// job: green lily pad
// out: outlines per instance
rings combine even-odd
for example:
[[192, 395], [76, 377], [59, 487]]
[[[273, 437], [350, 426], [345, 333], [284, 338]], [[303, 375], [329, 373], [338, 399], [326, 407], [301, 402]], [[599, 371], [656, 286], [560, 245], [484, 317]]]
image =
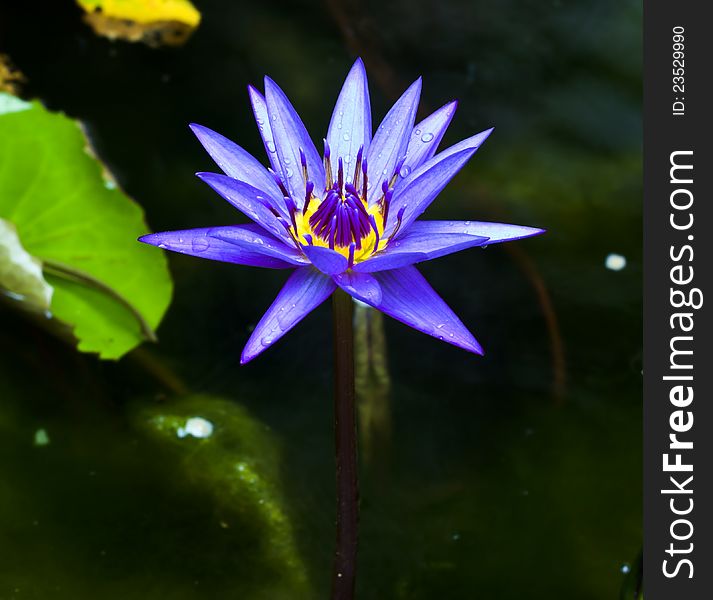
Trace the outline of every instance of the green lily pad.
[[0, 217], [0, 287], [8, 291], [18, 299], [39, 310], [49, 310], [53, 290], [44, 278], [40, 261], [30, 255], [22, 246], [14, 226], [9, 222]]
[[[49, 309], [54, 318], [72, 330], [80, 351], [98, 353], [102, 358], [117, 359], [146, 339], [154, 339], [154, 333], [170, 302], [172, 285], [165, 258], [136, 242], [136, 238], [147, 231], [142, 210], [118, 188], [100, 162], [93, 156], [79, 124], [62, 114], [50, 112], [36, 102], [29, 103], [0, 92], [0, 218], [12, 225], [17, 235], [17, 244], [42, 265], [46, 282], [54, 289]], [[17, 296], [26, 296], [25, 292], [7, 285], [11, 275], [7, 272], [0, 285]], [[9, 232], [0, 243], [0, 263], [10, 241]], [[27, 279], [15, 273], [15, 288], [19, 277], [28, 284]]]

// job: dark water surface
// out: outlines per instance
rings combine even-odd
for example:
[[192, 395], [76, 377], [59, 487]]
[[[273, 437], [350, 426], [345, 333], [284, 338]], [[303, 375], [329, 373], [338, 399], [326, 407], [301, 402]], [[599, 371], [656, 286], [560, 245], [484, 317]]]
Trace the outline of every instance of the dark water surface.
[[[424, 265], [422, 271], [486, 348], [486, 357], [477, 358], [385, 319], [387, 370], [370, 382], [362, 399], [362, 522], [358, 597], [422, 599], [618, 598], [641, 545], [641, 305], [640, 4], [634, 1], [564, 2], [453, 0], [446, 2], [240, 2], [196, 1], [205, 20], [183, 48], [158, 50], [95, 38], [70, 3], [3, 3], [0, 12], [1, 46], [29, 78], [25, 93], [86, 122], [98, 150], [127, 192], [143, 206], [154, 231], [239, 222], [241, 218], [192, 174], [214, 167], [186, 126], [192, 120], [216, 129], [264, 159], [245, 88], [269, 73], [289, 94], [316, 140], [325, 133], [338, 90], [355, 55], [362, 55], [368, 69], [376, 123], [413, 78], [424, 76], [423, 114], [456, 97], [461, 102], [445, 144], [495, 125], [495, 134], [429, 210], [429, 218], [495, 220], [545, 227], [547, 235], [505, 246], [471, 250]], [[0, 309], [0, 599], [327, 598], [330, 577], [334, 502], [329, 309], [324, 305], [252, 365], [238, 366], [242, 344], [284, 280], [284, 274], [171, 255], [176, 297], [159, 331], [160, 341], [114, 363], [103, 363], [71, 349], [4, 308]], [[205, 441], [176, 435], [192, 415], [212, 421], [215, 433]], [[627, 257], [621, 272], [604, 267], [610, 252]]]

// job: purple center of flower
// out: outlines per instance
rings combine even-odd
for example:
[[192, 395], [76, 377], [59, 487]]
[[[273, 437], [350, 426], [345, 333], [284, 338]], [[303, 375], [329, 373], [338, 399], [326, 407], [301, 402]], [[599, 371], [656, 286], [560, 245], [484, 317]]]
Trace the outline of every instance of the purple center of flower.
[[361, 248], [361, 240], [370, 233], [372, 228], [370, 217], [365, 208], [365, 203], [352, 183], [346, 183], [341, 190], [336, 182], [328, 192], [324, 200], [308, 221], [315, 235], [327, 242], [332, 246], [347, 247], [354, 241], [357, 250]]
[[[332, 181], [332, 171], [329, 146], [325, 144], [325, 168], [327, 175], [327, 191], [324, 198], [309, 219], [309, 225], [315, 236], [328, 243], [330, 248], [346, 248], [353, 245], [355, 250], [361, 250], [362, 241], [374, 231], [378, 242], [379, 232], [374, 217], [368, 212], [367, 191], [367, 164], [363, 157], [363, 148], [359, 149], [352, 181], [345, 181], [343, 159], [338, 159], [337, 181]], [[311, 198], [307, 197], [304, 210], [305, 214]]]

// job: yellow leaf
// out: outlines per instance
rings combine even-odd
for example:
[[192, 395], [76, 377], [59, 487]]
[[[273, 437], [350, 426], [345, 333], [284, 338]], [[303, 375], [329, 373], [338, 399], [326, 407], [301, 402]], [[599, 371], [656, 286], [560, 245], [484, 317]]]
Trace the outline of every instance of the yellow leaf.
[[76, 0], [85, 13], [84, 20], [92, 27], [97, 34], [113, 39], [121, 39], [134, 42], [139, 41], [152, 45], [179, 45], [185, 42], [201, 21], [200, 12], [187, 0]]

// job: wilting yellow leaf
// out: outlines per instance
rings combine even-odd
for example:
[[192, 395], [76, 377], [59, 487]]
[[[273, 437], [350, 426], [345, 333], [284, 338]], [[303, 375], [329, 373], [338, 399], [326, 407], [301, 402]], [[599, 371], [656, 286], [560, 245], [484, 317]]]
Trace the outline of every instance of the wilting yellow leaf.
[[202, 16], [189, 0], [76, 0], [86, 13], [84, 19], [98, 34], [113, 39], [122, 39], [128, 41], [140, 41], [153, 46], [162, 45], [179, 45], [184, 43], [200, 22]]

